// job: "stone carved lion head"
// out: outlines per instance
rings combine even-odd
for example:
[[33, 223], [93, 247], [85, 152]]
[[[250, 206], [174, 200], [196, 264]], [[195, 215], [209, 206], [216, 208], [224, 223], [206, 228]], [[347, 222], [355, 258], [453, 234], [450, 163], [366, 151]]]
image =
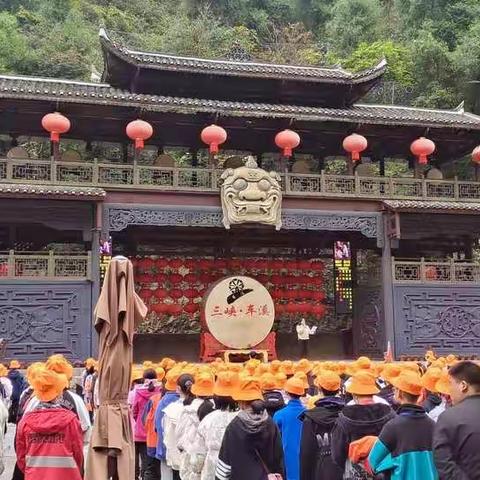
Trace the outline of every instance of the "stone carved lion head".
[[226, 169], [221, 176], [221, 197], [223, 213], [223, 221], [225, 228], [229, 229], [232, 224], [253, 223], [259, 223], [275, 226], [278, 231], [281, 227], [281, 208], [282, 194], [280, 184], [280, 176], [275, 172], [268, 172], [258, 167], [253, 157], [249, 157], [244, 166], [234, 169]]

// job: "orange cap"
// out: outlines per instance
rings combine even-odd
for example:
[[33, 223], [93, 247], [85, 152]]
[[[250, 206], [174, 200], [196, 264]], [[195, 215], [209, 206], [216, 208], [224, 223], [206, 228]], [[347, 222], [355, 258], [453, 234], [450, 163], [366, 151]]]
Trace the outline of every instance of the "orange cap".
[[262, 375], [261, 380], [261, 385], [262, 391], [266, 391], [275, 390], [277, 387], [277, 380], [275, 376], [270, 373], [266, 373]]
[[307, 376], [304, 372], [296, 372], [294, 376], [294, 377], [299, 379], [303, 382], [305, 389], [309, 388], [309, 384]]
[[281, 371], [280, 371], [275, 374], [275, 378], [277, 383], [277, 388], [282, 389], [283, 389], [287, 380], [287, 378], [286, 374]]
[[451, 366], [455, 364], [458, 360], [456, 355], [450, 354], [446, 357], [446, 364], [449, 366]]
[[403, 371], [399, 376], [394, 378], [391, 383], [396, 388], [401, 391], [415, 396], [419, 396], [421, 394], [423, 386], [421, 376], [413, 372], [407, 371]]
[[238, 373], [226, 371], [227, 372], [220, 372], [215, 383], [213, 391], [214, 395], [225, 397], [232, 397], [238, 388], [239, 384], [239, 378]]
[[359, 357], [355, 363], [359, 370], [370, 370], [371, 366], [372, 366], [372, 362], [368, 357], [364, 356], [360, 357]]
[[394, 379], [400, 375], [402, 370], [400, 365], [395, 363], [389, 363], [384, 366], [381, 376], [384, 380], [391, 384]]
[[156, 370], [157, 379], [158, 381], [162, 381], [164, 379], [165, 375], [165, 370], [161, 367], [156, 367], [155, 372]]
[[356, 395], [374, 395], [380, 392], [375, 382], [375, 377], [370, 373], [366, 371], [360, 371], [353, 376], [349, 384], [346, 389], [348, 393]]
[[242, 378], [235, 392], [234, 391], [233, 399], [236, 401], [248, 401], [259, 400], [263, 399], [260, 383], [256, 378], [249, 376]]
[[284, 389], [286, 392], [294, 395], [303, 396], [305, 395], [305, 387], [304, 382], [301, 378], [295, 377], [291, 377], [293, 378], [288, 379], [285, 385]]
[[303, 358], [297, 363], [295, 367], [296, 371], [298, 371], [302, 372], [306, 374], [310, 372], [312, 370], [312, 366], [311, 362], [307, 359]]
[[2, 364], [0, 364], [0, 377], [4, 377], [7, 376], [8, 372], [7, 368]]
[[45, 365], [47, 369], [52, 370], [59, 374], [64, 374], [70, 382], [73, 376], [73, 367], [64, 356], [60, 354], [56, 354], [49, 357]]
[[339, 390], [341, 385], [341, 379], [339, 375], [331, 371], [326, 370], [322, 372], [316, 377], [315, 381], [315, 385], [319, 387], [329, 391], [334, 392]]
[[63, 375], [57, 373], [53, 370], [43, 367], [37, 368], [37, 370], [33, 378], [33, 385], [32, 385], [35, 395], [40, 401], [49, 402], [60, 396], [65, 387], [66, 377]]
[[21, 366], [18, 360], [12, 360], [9, 365], [9, 369], [17, 369], [21, 368]]
[[278, 372], [281, 367], [281, 362], [278, 360], [273, 360], [270, 364], [270, 371], [274, 374]]
[[450, 395], [451, 391], [450, 382], [450, 378], [447, 372], [443, 372], [441, 376], [437, 382], [436, 383], [436, 392], [445, 395]]
[[202, 397], [209, 397], [213, 396], [215, 380], [213, 374], [206, 371], [202, 371], [195, 378], [194, 384], [192, 386], [191, 391], [194, 395]]
[[430, 367], [425, 373], [422, 379], [422, 384], [425, 389], [431, 392], [436, 393], [436, 385], [438, 381], [442, 375], [442, 369], [435, 367]]
[[167, 372], [166, 377], [165, 390], [170, 391], [175, 391], [177, 387], [177, 381], [180, 376], [180, 370], [176, 369], [172, 369]]
[[293, 363], [292, 361], [287, 360], [282, 363], [281, 371], [287, 375], [288, 376], [292, 375], [295, 373]]

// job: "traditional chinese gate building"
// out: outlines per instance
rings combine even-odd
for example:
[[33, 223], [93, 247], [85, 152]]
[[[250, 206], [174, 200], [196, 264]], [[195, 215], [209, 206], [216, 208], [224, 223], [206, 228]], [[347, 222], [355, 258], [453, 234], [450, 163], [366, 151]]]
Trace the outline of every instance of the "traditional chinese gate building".
[[[91, 312], [100, 288], [100, 243], [112, 238], [113, 252], [128, 255], [135, 263], [139, 291], [151, 308], [136, 342], [136, 358], [170, 355], [196, 359], [200, 342], [200, 304], [203, 293], [218, 279], [229, 274], [253, 276], [266, 285], [276, 302], [277, 349], [281, 358], [293, 355], [294, 326], [302, 316], [318, 327], [311, 356], [357, 354], [381, 355], [390, 339], [398, 356], [422, 354], [428, 346], [440, 352], [476, 353], [480, 344], [480, 270], [475, 256], [480, 230], [480, 183], [473, 181], [473, 169], [457, 179], [459, 161], [480, 142], [480, 117], [458, 110], [435, 110], [360, 103], [363, 97], [380, 83], [387, 67], [384, 62], [367, 71], [352, 74], [344, 70], [189, 58], [133, 51], [112, 42], [102, 30], [100, 37], [105, 63], [102, 83], [15, 76], [0, 76], [0, 336], [8, 340], [7, 354], [28, 361], [59, 351], [77, 360], [93, 352]], [[240, 166], [247, 155], [253, 155], [262, 168], [280, 173], [283, 196], [281, 229], [255, 224], [223, 226], [219, 182], [223, 168]], [[53, 153], [41, 122], [43, 115], [59, 110], [72, 123]], [[137, 117], [149, 122], [155, 132], [140, 155], [134, 155], [124, 127]], [[229, 136], [216, 160], [211, 159], [199, 137], [203, 127], [213, 123], [223, 126]], [[339, 293], [334, 287], [334, 242], [342, 242], [351, 253], [351, 283], [343, 267]], [[295, 130], [302, 139], [291, 160], [282, 159], [274, 142], [275, 134], [286, 128]], [[369, 140], [361, 164], [346, 159], [342, 140], [354, 131]], [[410, 142], [425, 135], [437, 145], [427, 167], [419, 166], [410, 153]], [[338, 309], [338, 294], [348, 300], [352, 292], [352, 308]], [[395, 165], [404, 165], [402, 174], [387, 176]]]

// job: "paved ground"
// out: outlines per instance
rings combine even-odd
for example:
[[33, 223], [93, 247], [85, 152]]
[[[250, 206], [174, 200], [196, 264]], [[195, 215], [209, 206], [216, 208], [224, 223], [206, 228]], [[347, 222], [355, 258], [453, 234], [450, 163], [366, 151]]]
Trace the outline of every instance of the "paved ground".
[[14, 425], [9, 424], [4, 444], [4, 453], [5, 471], [0, 477], [3, 480], [11, 480], [14, 468], [15, 462], [15, 452], [13, 446], [13, 442], [15, 429]]

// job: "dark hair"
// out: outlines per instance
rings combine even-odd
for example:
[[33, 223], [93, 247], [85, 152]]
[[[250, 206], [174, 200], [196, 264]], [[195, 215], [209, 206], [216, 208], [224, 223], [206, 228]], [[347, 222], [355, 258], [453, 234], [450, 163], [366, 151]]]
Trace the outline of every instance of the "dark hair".
[[401, 393], [403, 397], [408, 403], [413, 404], [417, 404], [419, 397], [419, 395], [414, 395], [405, 391], [401, 390]]
[[157, 377], [156, 372], [154, 369], [148, 368], [150, 369], [146, 369], [143, 373], [143, 379], [146, 380], [152, 380], [148, 383], [147, 390], [152, 393], [155, 389], [155, 384], [154, 379], [155, 381]]
[[256, 414], [260, 414], [264, 412], [266, 407], [265, 402], [262, 400], [255, 400], [250, 403], [250, 407], [253, 413]]
[[320, 387], [320, 391], [321, 391], [324, 397], [332, 397], [336, 396], [339, 392], [339, 390], [333, 391], [328, 390], [323, 388], [324, 387]]
[[461, 361], [450, 368], [448, 373], [453, 378], [458, 381], [465, 381], [468, 385], [473, 387], [476, 391], [480, 391], [480, 367], [475, 363], [471, 361]]
[[185, 399], [183, 401], [183, 406], [187, 406], [191, 404], [195, 398], [195, 395], [191, 391], [194, 381], [194, 377], [189, 374], [183, 374], [177, 379], [177, 384], [180, 388], [181, 392], [185, 395]]
[[236, 411], [238, 407], [237, 408], [237, 403], [234, 401], [232, 397], [218, 396], [214, 396], [213, 401], [214, 399], [215, 408], [216, 410], [227, 411]]
[[91, 375], [95, 372], [95, 368], [96, 367], [92, 366], [87, 369], [86, 370], [89, 375]]
[[292, 394], [294, 393], [287, 392], [287, 395], [293, 399], [299, 399], [303, 396], [302, 395]]

